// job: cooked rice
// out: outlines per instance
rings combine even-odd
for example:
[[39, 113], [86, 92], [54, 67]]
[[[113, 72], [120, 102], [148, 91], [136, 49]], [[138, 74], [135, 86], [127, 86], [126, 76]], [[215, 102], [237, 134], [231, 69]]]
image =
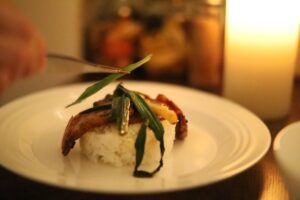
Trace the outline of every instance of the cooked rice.
[[[127, 134], [123, 135], [119, 135], [116, 125], [113, 123], [96, 129], [83, 135], [80, 139], [81, 152], [94, 162], [103, 162], [116, 166], [135, 165], [135, 148], [134, 146], [137, 134], [140, 128], [141, 124], [130, 124], [128, 130]], [[146, 134], [146, 140], [144, 156], [143, 160], [142, 165], [150, 165], [159, 162], [161, 156], [160, 154], [159, 141], [157, 141], [154, 134], [152, 130], [148, 128]], [[172, 149], [175, 138], [175, 125], [170, 124], [167, 120], [163, 120], [162, 124], [164, 128], [164, 137], [165, 153], [164, 158], [166, 158], [170, 153]]]

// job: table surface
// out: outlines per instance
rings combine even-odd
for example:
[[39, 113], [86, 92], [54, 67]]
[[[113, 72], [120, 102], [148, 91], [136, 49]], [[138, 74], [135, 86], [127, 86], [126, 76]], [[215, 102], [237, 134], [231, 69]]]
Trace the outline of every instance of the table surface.
[[[81, 199], [151, 199], [161, 200], [174, 199], [220, 199], [271, 200], [286, 200], [290, 198], [279, 170], [275, 162], [272, 150], [271, 148], [266, 156], [251, 168], [231, 178], [208, 186], [177, 192], [149, 195], [140, 195], [136, 196], [132, 195], [121, 196], [115, 195], [86, 193], [62, 189], [37, 183], [18, 176], [0, 167], [0, 199], [36, 199], [40, 198], [47, 199], [70, 199], [74, 200]], [[272, 139], [274, 139], [277, 133], [285, 126], [297, 120], [300, 120], [300, 80], [296, 80], [294, 85], [294, 89], [291, 108], [290, 112], [286, 118], [271, 122], [265, 122], [271, 131]], [[22, 92], [20, 92], [20, 84], [12, 87], [0, 99], [0, 105], [8, 101], [31, 91], [32, 83], [26, 84], [22, 84]], [[68, 79], [66, 82], [66, 77], [60, 79], [56, 77], [56, 84], [64, 84], [79, 80]], [[54, 86], [53, 81], [43, 82], [45, 88]], [[38, 85], [34, 85], [35, 90], [44, 89]]]

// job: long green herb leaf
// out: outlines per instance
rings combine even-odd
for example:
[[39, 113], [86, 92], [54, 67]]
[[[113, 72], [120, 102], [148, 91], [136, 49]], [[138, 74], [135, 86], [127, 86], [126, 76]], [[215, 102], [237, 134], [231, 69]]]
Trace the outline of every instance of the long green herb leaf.
[[136, 99], [132, 101], [135, 102], [138, 104], [139, 104], [140, 109], [140, 113], [141, 112], [145, 113], [140, 115], [144, 115], [145, 118], [149, 119], [149, 126], [154, 132], [156, 139], [160, 141], [163, 140], [164, 133], [164, 129], [161, 123], [161, 122], [156, 115], [152, 112], [150, 108], [143, 98], [138, 94], [134, 92], [132, 94], [134, 99]]
[[140, 170], [138, 169], [142, 162], [144, 154], [145, 148], [145, 144], [147, 136], [146, 135], [146, 130], [149, 124], [149, 120], [146, 120], [141, 126], [136, 139], [135, 145], [136, 153], [136, 157], [135, 168], [133, 174], [136, 177], [151, 177], [160, 170], [160, 169], [163, 165], [163, 152], [161, 156], [160, 162], [157, 168], [151, 172], [143, 171], [145, 170]]
[[133, 175], [136, 177], [151, 177], [160, 170], [160, 169], [163, 165], [163, 161], [161, 157], [160, 163], [156, 169], [151, 172], [149, 172], [142, 170], [135, 169]]
[[112, 107], [111, 103], [106, 103], [108, 104], [104, 104], [92, 107], [93, 108], [89, 108], [85, 110], [80, 112], [80, 114], [85, 114], [96, 111], [101, 110], [111, 109]]
[[[151, 110], [148, 105], [141, 96], [137, 93], [129, 90], [125, 88], [121, 85], [119, 84], [116, 90], [120, 90], [122, 91], [129, 96], [139, 113], [145, 121], [149, 121], [149, 126], [153, 131], [157, 140], [160, 142], [160, 149], [161, 157], [160, 162], [158, 166], [154, 171], [150, 172], [142, 171], [138, 170], [141, 161], [139, 160], [141, 158], [139, 157], [136, 158], [136, 166], [134, 172], [134, 176], [139, 177], [149, 177], [153, 176], [156, 172], [158, 172], [163, 165], [163, 157], [165, 149], [164, 144], [164, 129], [160, 121], [156, 116]], [[141, 145], [136, 146], [136, 152], [137, 156], [140, 156], [140, 152], [144, 152], [144, 147], [145, 146], [141, 147], [142, 140], [139, 137], [143, 138], [142, 134], [146, 134], [147, 133], [143, 133], [142, 126], [140, 132], [138, 133], [142, 135], [137, 138], [137, 140], [140, 139], [141, 141], [136, 141], [137, 143]], [[121, 93], [117, 91], [116, 91], [116, 93]]]
[[[127, 74], [121, 73], [123, 74], [111, 74], [106, 77], [98, 82], [89, 87], [72, 103], [66, 106], [67, 107], [69, 107], [81, 102], [82, 101], [88, 97], [94, 94], [101, 89], [110, 83], [120, 78]], [[125, 71], [129, 73], [147, 62], [151, 59], [151, 57], [153, 56], [149, 55], [148, 56], [141, 60], [135, 63], [131, 64], [124, 68], [124, 72]]]
[[136, 160], [135, 165], [134, 174], [136, 174], [138, 170], [138, 168], [142, 162], [144, 154], [144, 151], [146, 139], [146, 130], [148, 126], [149, 122], [149, 120], [146, 120], [141, 126], [139, 132], [138, 131], [137, 137], [135, 142], [136, 156]]
[[134, 104], [136, 108], [144, 120], [150, 119], [149, 120], [149, 126], [154, 132], [157, 139], [157, 140], [161, 140], [163, 139], [164, 129], [160, 121], [157, 117], [151, 110], [148, 105], [140, 95], [135, 92], [129, 90], [125, 88], [121, 85], [118, 85], [118, 89], [120, 89], [126, 93], [130, 98]]

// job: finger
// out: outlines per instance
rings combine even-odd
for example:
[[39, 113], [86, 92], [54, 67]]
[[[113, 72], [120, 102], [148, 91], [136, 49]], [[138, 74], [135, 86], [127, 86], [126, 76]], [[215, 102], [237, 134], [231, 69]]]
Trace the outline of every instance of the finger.
[[27, 76], [29, 75], [43, 70], [45, 66], [46, 52], [45, 48], [45, 44], [42, 38], [38, 34], [28, 43], [27, 48], [28, 46], [28, 56], [29, 54], [28, 64], [26, 69], [23, 74], [23, 76]]
[[34, 54], [35, 56], [36, 66], [35, 70], [40, 71], [44, 70], [45, 66], [46, 58], [46, 45], [45, 41], [42, 37], [37, 31], [36, 33], [35, 42], [35, 46], [34, 50], [35, 50]]
[[23, 69], [27, 67], [28, 63], [28, 52], [27, 52], [23, 41], [18, 38], [17, 38], [10, 36], [0, 36], [0, 71], [5, 71], [10, 74], [13, 78], [20, 77], [23, 73]]

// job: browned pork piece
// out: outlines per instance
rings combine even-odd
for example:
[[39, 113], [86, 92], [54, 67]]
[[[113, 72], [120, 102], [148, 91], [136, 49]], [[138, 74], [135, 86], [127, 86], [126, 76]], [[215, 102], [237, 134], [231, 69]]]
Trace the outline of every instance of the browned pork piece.
[[176, 139], [180, 139], [180, 140], [184, 139], [187, 135], [187, 121], [185, 116], [180, 108], [172, 101], [165, 96], [166, 95], [159, 94], [156, 98], [156, 100], [167, 105], [169, 108], [175, 112], [178, 118], [178, 121], [176, 125]]

